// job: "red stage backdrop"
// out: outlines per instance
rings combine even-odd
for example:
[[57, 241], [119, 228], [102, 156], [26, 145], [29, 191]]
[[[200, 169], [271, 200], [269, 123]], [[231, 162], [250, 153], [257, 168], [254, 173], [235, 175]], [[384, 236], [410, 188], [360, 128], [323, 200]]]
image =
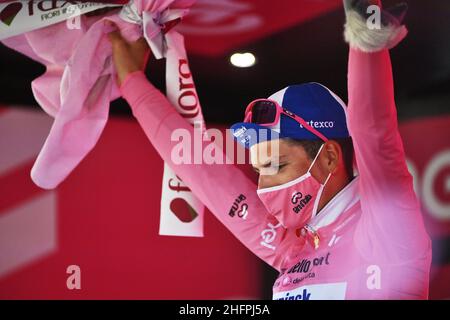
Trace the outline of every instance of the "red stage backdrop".
[[[60, 187], [52, 191], [45, 191], [34, 186], [28, 174], [53, 120], [42, 112], [14, 107], [0, 108], [0, 298], [73, 299], [197, 299], [262, 298], [262, 262], [241, 245], [208, 211], [205, 216], [205, 238], [170, 237], [158, 235], [161, 184], [163, 163], [136, 122], [130, 119], [111, 118], [97, 146]], [[400, 127], [411, 171], [415, 178], [416, 190], [422, 199], [426, 224], [434, 239], [450, 239], [450, 143], [445, 137], [450, 137], [450, 115], [402, 123]], [[449, 254], [437, 247], [434, 254], [438, 263], [434, 264], [430, 294], [430, 298], [450, 298], [450, 267], [445, 259]], [[72, 265], [79, 266], [81, 273], [81, 289], [69, 290], [67, 286], [67, 268]]]
[[[158, 235], [163, 162], [135, 121], [111, 118], [97, 146], [71, 175], [54, 191], [41, 190], [33, 184], [29, 176], [33, 162], [51, 126], [52, 119], [40, 111], [30, 111], [9, 107], [0, 113], [0, 298], [77, 299], [198, 299], [261, 298], [261, 262], [237, 241], [209, 212], [205, 213], [205, 238], [170, 237]], [[70, 265], [79, 266], [81, 271], [81, 289], [68, 290], [66, 281], [70, 275], [65, 272]]]

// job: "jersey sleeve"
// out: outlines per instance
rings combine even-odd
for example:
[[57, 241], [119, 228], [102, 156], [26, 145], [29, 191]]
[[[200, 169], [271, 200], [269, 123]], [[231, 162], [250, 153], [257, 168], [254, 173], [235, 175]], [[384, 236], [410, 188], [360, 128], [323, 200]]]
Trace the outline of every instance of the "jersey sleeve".
[[[229, 164], [175, 164], [171, 157], [172, 150], [179, 141], [172, 141], [171, 135], [176, 130], [185, 130], [190, 137], [194, 137], [194, 128], [177, 112], [164, 95], [149, 82], [142, 71], [137, 71], [128, 75], [120, 88], [122, 95], [129, 104], [134, 115], [150, 141], [163, 159], [202, 202], [217, 218], [229, 230], [249, 249], [260, 258], [270, 265], [279, 270], [283, 253], [289, 245], [289, 239], [294, 240], [295, 234], [282, 227], [273, 216], [269, 215], [264, 206], [257, 196], [255, 183], [244, 174], [237, 166]], [[247, 213], [244, 219], [242, 212], [237, 212], [243, 209]], [[194, 159], [193, 150], [190, 159]], [[219, 145], [219, 150], [223, 149]]]
[[356, 234], [358, 238], [357, 242], [366, 255], [378, 251], [393, 261], [409, 259], [421, 256], [430, 249], [430, 240], [425, 230], [421, 213], [420, 205], [413, 189], [413, 180], [407, 168], [404, 150], [398, 128], [396, 108], [394, 98], [394, 88], [391, 63], [389, 53], [387, 49], [372, 53], [366, 53], [351, 47], [349, 56], [348, 79], [348, 125], [354, 144], [356, 162], [360, 178], [360, 192], [361, 206], [363, 213]]

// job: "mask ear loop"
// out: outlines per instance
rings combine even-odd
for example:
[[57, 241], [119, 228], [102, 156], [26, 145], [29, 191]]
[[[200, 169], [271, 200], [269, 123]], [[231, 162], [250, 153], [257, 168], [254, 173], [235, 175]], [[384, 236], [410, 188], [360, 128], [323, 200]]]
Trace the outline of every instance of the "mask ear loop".
[[309, 173], [311, 169], [315, 163], [322, 150], [324, 146], [324, 142], [319, 149], [319, 150], [316, 155], [310, 166], [307, 171]]
[[[330, 172], [325, 181], [321, 186], [318, 192], [317, 198], [314, 204], [312, 215], [312, 217], [315, 217], [317, 214], [317, 210], [319, 202], [323, 192], [323, 190], [325, 186], [329, 180], [332, 174]], [[311, 169], [321, 152], [325, 144], [326, 143], [323, 143], [320, 148], [313, 161], [308, 170], [309, 173]]]
[[328, 176], [322, 186], [325, 186], [330, 178], [331, 178], [332, 174], [331, 171]]
[[318, 205], [323, 192], [325, 186], [329, 180], [332, 174], [330, 172], [324, 183], [321, 186], [318, 192], [317, 198], [315, 203], [314, 204], [312, 216], [313, 217], [317, 216], [318, 212], [317, 211]]

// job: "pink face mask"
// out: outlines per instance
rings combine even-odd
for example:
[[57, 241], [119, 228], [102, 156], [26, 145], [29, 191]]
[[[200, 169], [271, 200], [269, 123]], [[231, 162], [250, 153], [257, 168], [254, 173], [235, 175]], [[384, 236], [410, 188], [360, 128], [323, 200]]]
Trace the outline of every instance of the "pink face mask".
[[317, 209], [323, 190], [331, 175], [329, 174], [323, 185], [312, 176], [310, 172], [318, 157], [324, 145], [322, 145], [306, 173], [298, 178], [287, 183], [278, 186], [267, 188], [257, 190], [258, 195], [261, 200], [268, 211], [277, 218], [277, 219], [284, 227], [297, 229], [305, 226], [308, 221], [317, 214]]

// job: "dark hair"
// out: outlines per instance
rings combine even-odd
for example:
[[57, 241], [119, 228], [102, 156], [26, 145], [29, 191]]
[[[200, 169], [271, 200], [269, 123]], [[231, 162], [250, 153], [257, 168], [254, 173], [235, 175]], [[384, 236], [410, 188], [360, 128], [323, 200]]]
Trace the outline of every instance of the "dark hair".
[[[331, 139], [339, 144], [342, 150], [344, 164], [347, 175], [348, 174], [349, 178], [353, 178], [354, 175], [353, 170], [353, 165], [354, 149], [352, 140], [352, 137]], [[290, 138], [285, 138], [285, 140], [292, 144], [302, 146], [311, 160], [313, 160], [319, 150], [321, 145], [323, 144], [323, 140], [301, 140]]]

